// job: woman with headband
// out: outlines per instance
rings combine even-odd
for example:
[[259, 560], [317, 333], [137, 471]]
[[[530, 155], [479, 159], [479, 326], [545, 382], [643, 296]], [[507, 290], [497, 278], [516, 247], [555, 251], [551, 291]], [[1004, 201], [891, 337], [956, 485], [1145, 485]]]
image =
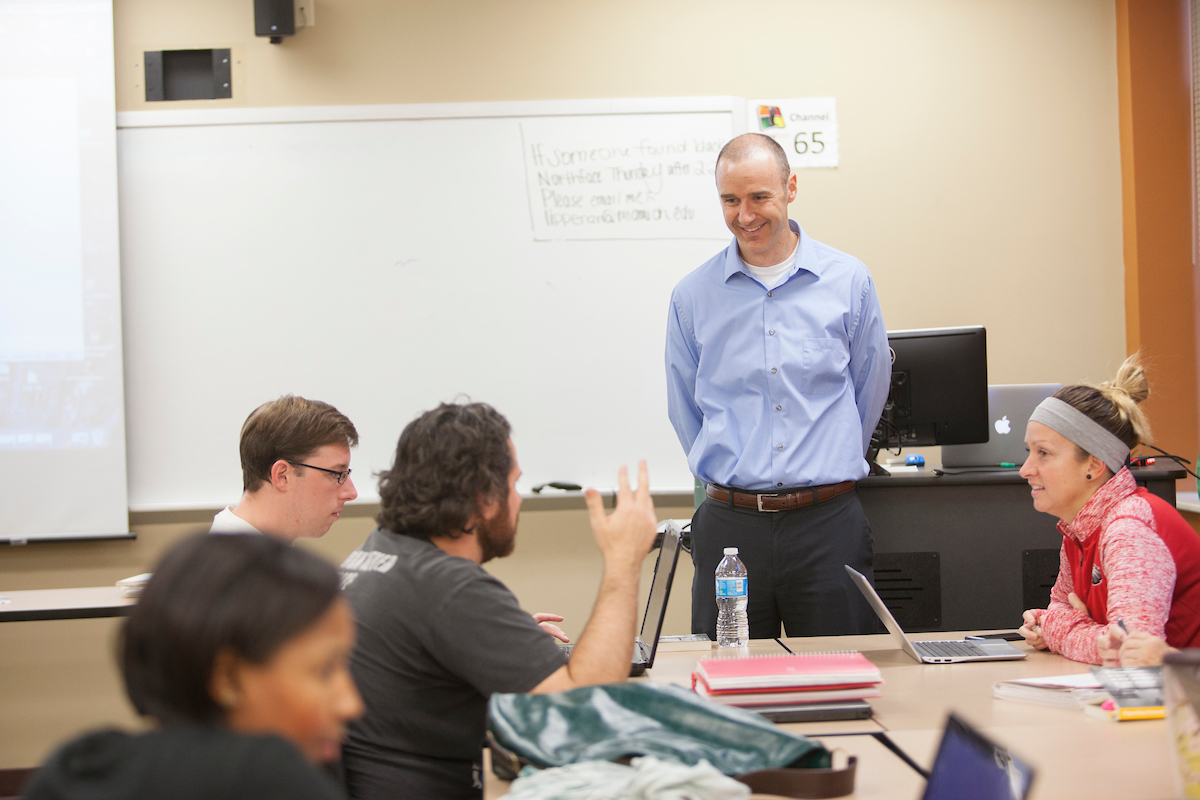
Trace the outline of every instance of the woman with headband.
[[1139, 404], [1150, 394], [1144, 372], [1135, 354], [1123, 363], [1114, 381], [1097, 386], [1067, 386], [1040, 404], [1029, 420], [1025, 441], [1030, 453], [1020, 472], [1030, 485], [1035, 509], [1059, 517], [1058, 529], [1063, 536], [1059, 574], [1051, 593], [1049, 608], [1026, 610], [1020, 632], [1034, 648], [1051, 650], [1077, 661], [1100, 664], [1097, 637], [1107, 633], [1109, 624], [1160, 637], [1173, 647], [1200, 647], [1200, 538], [1170, 504], [1140, 488], [1126, 466], [1131, 449], [1149, 438], [1149, 426]]

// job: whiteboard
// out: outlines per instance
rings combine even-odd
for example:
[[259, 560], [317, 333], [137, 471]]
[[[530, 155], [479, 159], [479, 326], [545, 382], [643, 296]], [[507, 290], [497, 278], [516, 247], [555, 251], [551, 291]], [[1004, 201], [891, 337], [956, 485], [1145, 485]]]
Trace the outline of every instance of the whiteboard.
[[[690, 489], [693, 478], [666, 414], [663, 350], [669, 294], [678, 280], [724, 247], [730, 237], [722, 222], [711, 173], [716, 151], [687, 154], [699, 175], [671, 185], [669, 207], [693, 209], [685, 229], [674, 219], [655, 233], [592, 229], [582, 238], [536, 238], [524, 136], [557, 147], [589, 146], [598, 129], [612, 142], [721, 141], [741, 131], [744, 102], [731, 98], [135, 112], [117, 115], [130, 501], [133, 510], [216, 506], [237, 501], [241, 491], [237, 444], [241, 424], [254, 406], [288, 392], [332, 403], [353, 420], [362, 438], [352, 463], [360, 500], [377, 500], [374, 472], [388, 468], [400, 430], [420, 412], [461, 396], [490, 403], [509, 418], [523, 473], [519, 488], [559, 479], [602, 488], [614, 485], [617, 465], [648, 459], [655, 489]], [[649, 170], [680, 160], [677, 149], [639, 154]]]

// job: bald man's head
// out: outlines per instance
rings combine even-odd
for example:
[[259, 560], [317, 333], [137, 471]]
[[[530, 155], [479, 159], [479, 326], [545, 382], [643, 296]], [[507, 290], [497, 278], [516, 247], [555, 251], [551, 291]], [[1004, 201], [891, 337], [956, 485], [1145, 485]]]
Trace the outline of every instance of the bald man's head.
[[786, 184], [791, 174], [791, 170], [784, 150], [774, 139], [759, 133], [748, 133], [733, 138], [723, 147], [718, 156], [716, 164], [718, 172], [722, 161], [739, 162], [752, 157], [767, 157], [774, 161], [779, 172], [781, 184]]

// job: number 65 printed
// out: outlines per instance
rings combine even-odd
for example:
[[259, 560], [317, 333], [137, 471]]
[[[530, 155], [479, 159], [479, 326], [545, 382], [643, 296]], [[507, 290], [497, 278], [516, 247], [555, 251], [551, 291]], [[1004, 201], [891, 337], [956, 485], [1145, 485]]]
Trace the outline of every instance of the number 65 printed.
[[810, 148], [812, 154], [817, 154], [822, 153], [825, 149], [825, 142], [820, 138], [824, 133], [821, 131], [813, 131], [811, 132], [803, 131], [796, 134], [793, 141], [793, 145], [796, 153], [802, 155], [810, 153]]

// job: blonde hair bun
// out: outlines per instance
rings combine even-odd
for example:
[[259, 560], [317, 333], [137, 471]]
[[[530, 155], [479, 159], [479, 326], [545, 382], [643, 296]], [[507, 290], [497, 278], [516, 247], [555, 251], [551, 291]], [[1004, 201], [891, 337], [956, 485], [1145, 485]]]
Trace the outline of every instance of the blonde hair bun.
[[1150, 425], [1139, 405], [1149, 397], [1150, 389], [1139, 352], [1127, 357], [1121, 365], [1114, 380], [1105, 382], [1097, 386], [1077, 385], [1065, 387], [1054, 395], [1082, 412], [1113, 434], [1131, 449], [1141, 443], [1149, 443], [1151, 439]]
[[1140, 353], [1135, 353], [1127, 358], [1121, 365], [1114, 380], [1105, 382], [1098, 387], [1115, 402], [1119, 402], [1116, 396], [1123, 395], [1128, 398], [1135, 404], [1140, 404], [1148, 398], [1150, 389], [1140, 357]]

